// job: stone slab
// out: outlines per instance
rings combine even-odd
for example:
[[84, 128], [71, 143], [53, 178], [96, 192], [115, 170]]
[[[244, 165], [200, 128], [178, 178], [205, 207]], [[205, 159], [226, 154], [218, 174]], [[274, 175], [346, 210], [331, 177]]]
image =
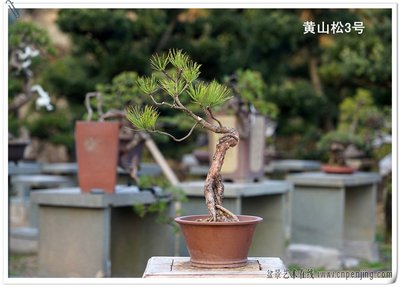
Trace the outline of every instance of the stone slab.
[[211, 269], [194, 267], [190, 265], [190, 257], [151, 257], [148, 262], [146, 269], [143, 275], [143, 278], [206, 278], [211, 277], [218, 278], [216, 277], [227, 278], [244, 278], [248, 277], [255, 278], [259, 277], [266, 278], [271, 271], [275, 272], [278, 270], [284, 273], [286, 268], [281, 259], [276, 257], [249, 257], [247, 265], [243, 267], [231, 268], [213, 268]]
[[[303, 173], [289, 176], [286, 178], [294, 184], [292, 211], [293, 216], [292, 225], [292, 243], [315, 245], [334, 248], [342, 252], [343, 256], [363, 259], [374, 261], [376, 257], [374, 245], [376, 225], [376, 200], [377, 184], [381, 177], [377, 173], [365, 172], [357, 172], [352, 174]], [[348, 247], [349, 243], [359, 242]]]
[[[133, 187], [118, 187], [116, 194], [82, 194], [77, 186], [76, 188], [65, 188], [41, 191], [32, 194], [32, 198], [38, 205], [39, 240], [38, 253], [38, 269], [39, 276], [46, 277], [138, 277], [142, 275], [148, 259], [155, 254], [167, 256], [173, 256], [173, 237], [172, 226], [156, 223], [157, 214], [149, 214], [141, 219], [134, 211], [131, 205], [139, 203], [151, 203], [156, 200], [150, 192], [140, 192]], [[170, 205], [167, 210], [172, 212]]]
[[373, 242], [359, 241], [355, 241], [345, 240], [344, 243], [344, 254], [348, 254], [357, 259], [365, 259], [369, 261], [370, 262], [377, 262], [380, 260], [379, 257], [379, 251], [377, 243]]
[[9, 243], [9, 251], [17, 253], [37, 253], [38, 249], [38, 230], [35, 228], [22, 227], [18, 228], [11, 228], [10, 232]]
[[329, 174], [322, 172], [305, 172], [303, 173], [295, 174], [287, 176], [287, 180], [291, 181], [296, 186], [312, 186], [335, 187], [340, 187], [355, 186], [375, 184], [382, 179], [379, 174], [370, 172], [356, 172], [352, 174]]
[[33, 174], [37, 174], [41, 173], [41, 164], [37, 163], [32, 163], [18, 162], [17, 164], [14, 162], [8, 162], [8, 175], [16, 175]]
[[112, 194], [104, 194], [82, 193], [79, 187], [50, 189], [37, 191], [30, 196], [33, 203], [44, 205], [93, 208], [103, 208], [109, 206], [127, 206], [135, 204], [149, 204], [155, 202], [156, 199], [152, 193], [148, 191], [139, 192], [136, 187], [128, 188], [116, 188], [116, 192]]
[[62, 176], [52, 175], [16, 175], [11, 178], [11, 183], [14, 184], [21, 184], [30, 185], [31, 187], [40, 186], [51, 186], [70, 183], [70, 179], [66, 177]]
[[288, 248], [288, 252], [286, 260], [287, 264], [295, 264], [300, 266], [304, 268], [323, 268], [327, 270], [340, 270], [342, 265], [341, 260], [341, 254], [339, 250], [332, 248], [328, 248], [320, 246], [304, 244], [290, 244]]
[[19, 197], [11, 197], [9, 203], [9, 225], [12, 227], [22, 227], [27, 226], [29, 225], [30, 205], [28, 201]]
[[77, 173], [77, 163], [73, 162], [74, 163], [47, 163], [42, 165], [42, 172], [48, 174], [66, 174], [68, 175]]
[[210, 167], [209, 166], [201, 165], [193, 165], [189, 167], [189, 172], [191, 175], [198, 176], [206, 176], [208, 172]]
[[[76, 162], [71, 162], [73, 163], [51, 163], [43, 164], [42, 168], [42, 172], [48, 174], [61, 174], [72, 175], [77, 174], [78, 170], [78, 167]], [[138, 172], [139, 175], [157, 175], [161, 174], [162, 171], [159, 165], [155, 163], [141, 163], [140, 165], [140, 169]], [[119, 166], [117, 170], [119, 174], [128, 174], [128, 172], [121, 168]]]
[[[288, 182], [276, 180], [265, 180], [260, 182], [234, 183], [224, 183], [224, 198], [249, 197], [259, 196], [266, 195], [281, 194], [285, 193], [292, 189], [292, 184]], [[204, 181], [194, 181], [181, 183], [177, 186], [185, 190], [186, 196], [203, 196]]]
[[273, 160], [265, 167], [265, 171], [269, 173], [280, 172], [294, 172], [311, 171], [315, 171], [320, 170], [321, 163], [319, 161], [305, 160]]

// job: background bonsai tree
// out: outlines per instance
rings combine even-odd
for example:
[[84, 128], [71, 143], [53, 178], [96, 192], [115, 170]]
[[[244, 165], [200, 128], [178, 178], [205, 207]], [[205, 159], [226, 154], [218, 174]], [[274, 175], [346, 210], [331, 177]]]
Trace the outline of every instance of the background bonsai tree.
[[[22, 116], [20, 112], [21, 108], [30, 102], [34, 98], [35, 92], [39, 96], [35, 102], [36, 109], [40, 110], [41, 107], [45, 107], [47, 111], [53, 110], [48, 93], [37, 82], [37, 77], [36, 73], [46, 65], [44, 60], [53, 52], [49, 37], [45, 31], [30, 23], [19, 21], [10, 26], [8, 38], [9, 38], [9, 45], [8, 54], [10, 60], [8, 64], [9, 77], [8, 82], [8, 99], [9, 139], [20, 136], [24, 137], [24, 135], [18, 135], [20, 132]], [[25, 137], [29, 137], [27, 134]]]
[[111, 84], [96, 84], [96, 90], [102, 100], [102, 106], [106, 112], [100, 118], [105, 119], [110, 118], [119, 120], [121, 124], [119, 134], [119, 155], [118, 164], [123, 168], [129, 171], [131, 177], [137, 184], [139, 180], [137, 173], [139, 166], [144, 140], [140, 133], [133, 131], [130, 122], [126, 120], [124, 109], [127, 105], [135, 104], [140, 105], [144, 103], [141, 100], [141, 93], [139, 88], [136, 84], [139, 75], [133, 71], [125, 71], [115, 76], [112, 80]]
[[380, 110], [375, 104], [371, 93], [367, 90], [359, 88], [353, 96], [346, 97], [340, 104], [340, 111], [337, 129], [326, 134], [322, 137], [318, 144], [321, 151], [329, 153], [329, 164], [334, 165], [345, 165], [346, 159], [368, 157], [372, 154], [374, 149], [385, 142], [385, 137], [390, 136], [391, 125], [390, 124], [391, 111], [387, 109]]
[[[149, 77], [138, 78], [138, 84], [142, 91], [151, 98], [154, 105], [147, 105], [142, 108], [138, 106], [129, 106], [126, 110], [127, 117], [134, 126], [139, 129], [162, 134], [169, 136], [176, 141], [182, 141], [189, 137], [198, 125], [212, 132], [222, 135], [217, 144], [215, 153], [208, 172], [204, 187], [204, 192], [206, 203], [210, 216], [206, 221], [238, 221], [238, 217], [222, 206], [223, 200], [224, 186], [220, 172], [223, 164], [225, 155], [228, 149], [237, 145], [239, 141], [239, 133], [234, 129], [229, 127], [223, 126], [219, 120], [213, 115], [212, 108], [225, 102], [230, 98], [229, 89], [215, 81], [208, 83], [198, 80], [200, 72], [200, 65], [189, 59], [191, 58], [180, 50], [170, 50], [168, 54], [156, 55], [152, 56], [151, 61], [151, 65], [155, 72]], [[168, 133], [156, 129], [156, 123], [159, 113], [155, 106], [162, 106], [179, 111], [185, 114], [193, 121], [193, 125], [187, 135], [179, 139]], [[197, 104], [212, 121], [211, 123], [195, 113], [181, 102], [181, 98], [190, 97], [193, 102]]]
[[268, 100], [268, 95], [267, 86], [260, 72], [255, 70], [247, 69], [246, 70], [238, 69], [235, 73], [224, 79], [225, 83], [231, 88], [234, 96], [239, 102], [237, 107], [235, 107], [238, 113], [257, 113], [266, 117], [275, 121], [279, 113], [279, 109], [277, 105]]
[[334, 166], [346, 166], [346, 160], [345, 153], [346, 149], [349, 145], [353, 145], [360, 149], [362, 149], [365, 145], [360, 137], [357, 136], [348, 132], [338, 131], [331, 131], [323, 136], [319, 142], [318, 142], [317, 146], [325, 155], [328, 159], [328, 164]]

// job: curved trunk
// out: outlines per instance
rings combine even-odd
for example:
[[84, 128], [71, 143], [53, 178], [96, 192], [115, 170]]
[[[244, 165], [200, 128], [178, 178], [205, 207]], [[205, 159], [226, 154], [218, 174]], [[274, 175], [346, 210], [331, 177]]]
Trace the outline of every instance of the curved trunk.
[[209, 221], [238, 221], [238, 218], [232, 213], [228, 210], [222, 207], [224, 188], [222, 180], [221, 171], [225, 156], [228, 149], [237, 145], [239, 141], [239, 136], [237, 131], [233, 129], [229, 129], [229, 132], [225, 133], [219, 140], [216, 146], [216, 150], [213, 156], [212, 162], [208, 173], [205, 182], [204, 191], [204, 195], [206, 200], [206, 204], [210, 215]]

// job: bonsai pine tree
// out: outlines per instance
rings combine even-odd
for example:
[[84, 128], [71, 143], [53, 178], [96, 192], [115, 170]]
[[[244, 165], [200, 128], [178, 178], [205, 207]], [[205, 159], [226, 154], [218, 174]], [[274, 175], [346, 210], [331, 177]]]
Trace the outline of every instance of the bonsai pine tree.
[[334, 166], [346, 166], [346, 162], [345, 151], [349, 145], [353, 145], [358, 148], [363, 148], [364, 144], [360, 137], [349, 132], [340, 131], [336, 130], [328, 133], [324, 135], [318, 143], [317, 146], [321, 151], [328, 153], [328, 164]]
[[[210, 216], [206, 221], [238, 221], [238, 217], [223, 206], [224, 187], [220, 171], [224, 161], [227, 150], [237, 145], [239, 141], [239, 134], [235, 129], [224, 126], [214, 115], [212, 111], [214, 107], [227, 101], [230, 97], [229, 89], [215, 81], [206, 83], [198, 79], [201, 65], [191, 60], [188, 55], [179, 50], [171, 50], [166, 54], [152, 56], [151, 63], [154, 73], [149, 77], [139, 78], [137, 82], [142, 91], [151, 99], [154, 105], [141, 107], [137, 106], [129, 106], [126, 110], [126, 117], [137, 129], [166, 135], [179, 142], [188, 138], [196, 127], [200, 126], [210, 131], [222, 135], [216, 145], [216, 149], [205, 181], [204, 192], [206, 203]], [[179, 139], [168, 133], [156, 129], [156, 122], [159, 115], [156, 107], [164, 106], [185, 114], [193, 121], [193, 125], [187, 135]], [[193, 102], [201, 107], [209, 120], [200, 116], [183, 104], [181, 100], [184, 97], [190, 97]]]

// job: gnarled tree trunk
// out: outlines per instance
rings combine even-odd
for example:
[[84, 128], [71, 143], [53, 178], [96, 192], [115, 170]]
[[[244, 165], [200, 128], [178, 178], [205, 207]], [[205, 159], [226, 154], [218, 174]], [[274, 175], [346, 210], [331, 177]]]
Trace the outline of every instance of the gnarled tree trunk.
[[224, 134], [219, 140], [216, 146], [216, 150], [213, 156], [213, 159], [205, 182], [204, 191], [204, 195], [206, 200], [206, 204], [210, 215], [209, 221], [238, 221], [238, 218], [228, 210], [222, 207], [224, 188], [222, 180], [221, 171], [225, 156], [228, 149], [237, 145], [239, 141], [239, 136], [237, 131], [233, 129], [229, 129], [229, 132]]

